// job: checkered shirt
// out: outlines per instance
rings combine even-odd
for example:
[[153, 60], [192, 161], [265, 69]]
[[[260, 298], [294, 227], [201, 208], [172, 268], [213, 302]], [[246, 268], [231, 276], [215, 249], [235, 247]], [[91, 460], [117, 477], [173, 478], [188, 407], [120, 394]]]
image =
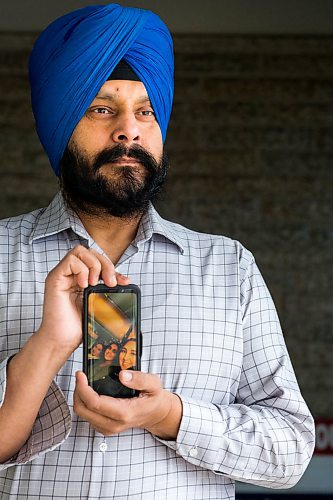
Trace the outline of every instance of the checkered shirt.
[[[135, 428], [106, 438], [108, 450], [104, 453], [99, 450], [103, 437], [72, 412], [72, 399], [75, 383], [75, 371], [82, 368], [82, 345], [75, 351], [58, 373], [43, 402], [29, 438], [17, 455], [0, 467], [0, 499], [44, 499], [189, 500], [234, 499], [235, 480], [273, 488], [287, 488], [296, 483], [310, 460], [314, 444], [313, 420], [301, 395], [286, 348], [273, 302], [251, 253], [238, 242], [225, 237], [198, 233], [162, 219], [151, 205], [141, 222], [135, 239], [119, 260], [116, 269], [141, 287], [142, 295], [142, 328], [143, 340], [142, 371], [159, 374], [166, 389], [179, 395], [183, 405], [183, 415], [176, 441], [164, 441], [141, 429]], [[78, 243], [102, 252], [89, 235], [76, 215], [65, 206], [62, 196], [58, 194], [47, 208], [0, 222], [0, 405], [6, 391], [6, 365], [8, 357], [16, 353], [39, 326], [41, 321], [45, 278], [55, 265]]]

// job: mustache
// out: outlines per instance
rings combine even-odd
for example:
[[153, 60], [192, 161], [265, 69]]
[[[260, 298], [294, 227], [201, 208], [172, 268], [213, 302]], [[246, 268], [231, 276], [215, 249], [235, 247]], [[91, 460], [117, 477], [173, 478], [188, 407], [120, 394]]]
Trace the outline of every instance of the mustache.
[[139, 145], [135, 145], [128, 147], [121, 143], [113, 147], [105, 149], [99, 153], [96, 156], [92, 166], [94, 172], [96, 173], [100, 168], [106, 164], [115, 162], [125, 156], [137, 160], [141, 164], [149, 171], [156, 171], [158, 168], [158, 163], [151, 153]]
[[[119, 144], [105, 149], [96, 154], [91, 158], [79, 149], [74, 141], [70, 146], [66, 147], [61, 163], [60, 187], [66, 203], [76, 211], [80, 211], [98, 217], [111, 216], [129, 220], [135, 216], [143, 214], [148, 208], [150, 202], [156, 200], [167, 173], [169, 164], [166, 154], [163, 150], [161, 158], [156, 161], [152, 155], [141, 146], [135, 144], [130, 145]], [[144, 170], [144, 175], [140, 172], [122, 165], [119, 169], [121, 179], [116, 175], [105, 176], [102, 172], [95, 172], [103, 165], [110, 164], [110, 170], [115, 168], [112, 163], [123, 157], [127, 157], [138, 163]]]

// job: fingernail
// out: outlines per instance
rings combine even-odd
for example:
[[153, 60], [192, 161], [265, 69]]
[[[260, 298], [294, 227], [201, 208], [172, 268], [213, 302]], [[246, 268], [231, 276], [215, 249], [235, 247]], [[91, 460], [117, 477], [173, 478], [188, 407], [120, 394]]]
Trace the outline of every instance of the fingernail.
[[132, 373], [129, 371], [124, 371], [123, 370], [122, 375], [123, 380], [127, 382], [132, 380]]

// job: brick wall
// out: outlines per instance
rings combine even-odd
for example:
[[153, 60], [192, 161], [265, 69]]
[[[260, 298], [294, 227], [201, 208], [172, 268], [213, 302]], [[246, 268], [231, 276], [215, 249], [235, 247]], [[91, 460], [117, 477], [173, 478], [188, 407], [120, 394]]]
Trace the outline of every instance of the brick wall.
[[[166, 192], [159, 205], [163, 215], [197, 230], [225, 234], [239, 240], [253, 252], [268, 284], [277, 305], [289, 349], [303, 392], [315, 416], [333, 416], [333, 311], [330, 285], [333, 281], [333, 176], [331, 164], [333, 159], [333, 37], [196, 36], [176, 35], [175, 40], [176, 64], [176, 86], [175, 101], [167, 143], [171, 166]], [[0, 167], [2, 194], [0, 201], [0, 213], [2, 217], [26, 211], [46, 204], [58, 187], [34, 131], [27, 80], [27, 58], [35, 35], [0, 34], [0, 98], [1, 102]]]

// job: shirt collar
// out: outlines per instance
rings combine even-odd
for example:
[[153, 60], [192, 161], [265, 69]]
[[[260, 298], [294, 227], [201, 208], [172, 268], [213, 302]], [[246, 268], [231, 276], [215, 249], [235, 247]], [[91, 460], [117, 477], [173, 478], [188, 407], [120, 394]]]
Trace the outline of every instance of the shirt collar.
[[[44, 237], [59, 233], [66, 230], [71, 229], [77, 234], [88, 241], [91, 239], [80, 219], [76, 213], [67, 206], [63, 198], [62, 194], [58, 192], [48, 207], [41, 211], [37, 219], [29, 239], [29, 243]], [[141, 219], [136, 237], [133, 244], [139, 246], [152, 238], [154, 234], [161, 235], [173, 243], [178, 246], [179, 250], [184, 254], [184, 245], [181, 237], [176, 227], [180, 227], [162, 218], [155, 209], [151, 203], [148, 209]]]
[[182, 254], [184, 253], [184, 244], [183, 239], [179, 233], [183, 232], [182, 227], [162, 218], [155, 209], [151, 203], [146, 213], [143, 217], [142, 217], [134, 243], [138, 246], [151, 239], [156, 234], [162, 236], [176, 245]]
[[80, 219], [75, 212], [68, 207], [65, 202], [61, 193], [59, 191], [51, 202], [48, 207], [41, 211], [36, 221], [33, 229], [30, 235], [29, 243], [44, 237], [59, 233], [68, 229], [72, 229], [76, 234], [89, 241], [89, 236]]

